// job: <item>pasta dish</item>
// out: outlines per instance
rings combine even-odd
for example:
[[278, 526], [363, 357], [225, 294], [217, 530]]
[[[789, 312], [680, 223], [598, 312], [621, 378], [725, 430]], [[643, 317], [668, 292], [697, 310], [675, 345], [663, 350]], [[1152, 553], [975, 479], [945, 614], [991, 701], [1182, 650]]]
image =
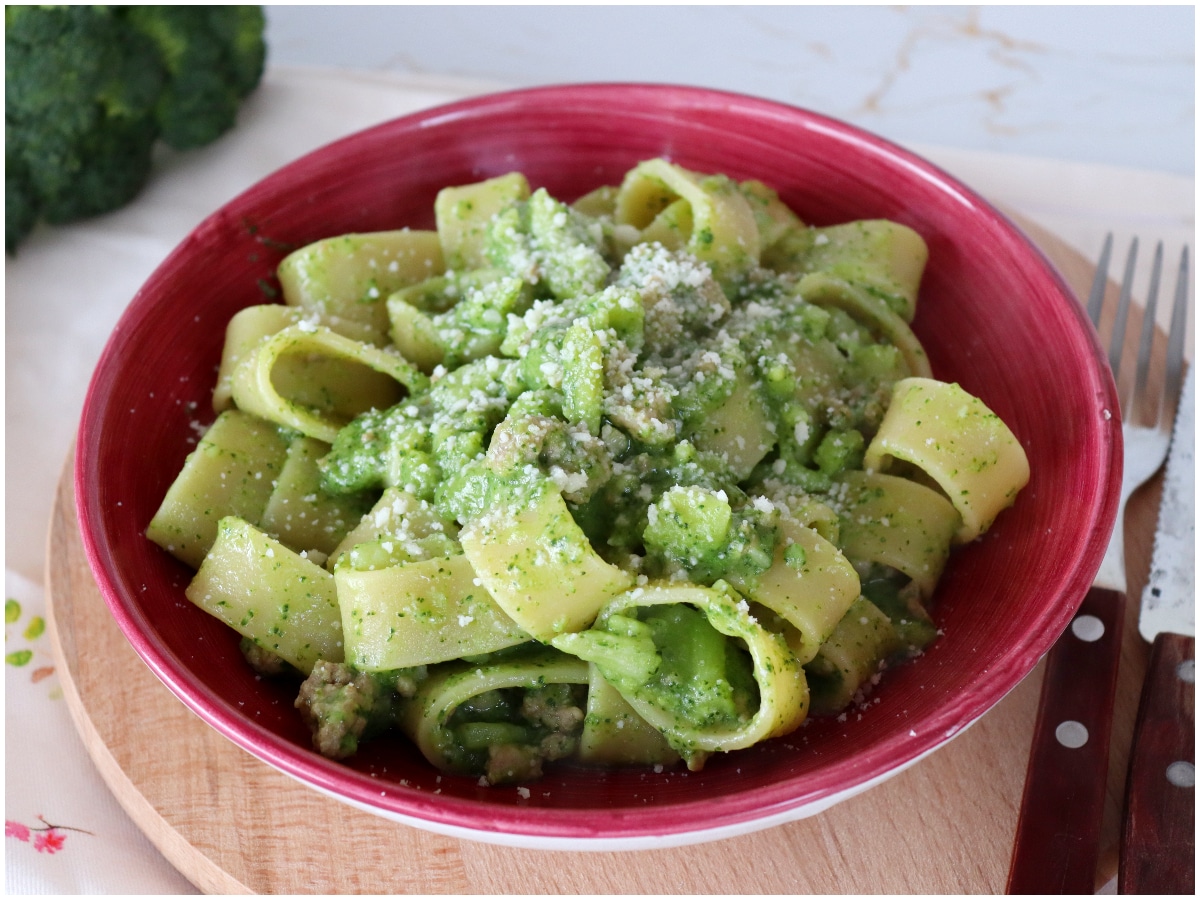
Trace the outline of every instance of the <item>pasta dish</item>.
[[339, 760], [382, 731], [400, 729], [439, 770], [494, 784], [529, 782], [550, 765], [703, 767], [707, 758], [792, 732], [810, 715], [833, 715], [864, 701], [888, 667], [920, 655], [939, 634], [931, 613], [937, 584], [953, 548], [981, 536], [1029, 480], [1027, 457], [1012, 432], [978, 397], [935, 377], [911, 327], [929, 249], [913, 229], [882, 219], [812, 227], [765, 184], [692, 171], [657, 158], [568, 204], [515, 173], [442, 189], [435, 202], [436, 228], [334, 235], [290, 252], [277, 269], [284, 302], [247, 307], [230, 320], [212, 402], [216, 414], [147, 528], [148, 537], [195, 571], [186, 597], [239, 633], [246, 661], [266, 676], [296, 679], [298, 712], [312, 729], [314, 749]]

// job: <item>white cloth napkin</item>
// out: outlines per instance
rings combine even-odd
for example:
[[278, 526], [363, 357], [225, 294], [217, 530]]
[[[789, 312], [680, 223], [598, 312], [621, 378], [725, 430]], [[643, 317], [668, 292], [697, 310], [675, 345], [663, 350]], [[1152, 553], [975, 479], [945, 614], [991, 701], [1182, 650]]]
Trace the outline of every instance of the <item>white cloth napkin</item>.
[[[99, 778], [70, 722], [47, 637], [38, 630], [46, 608], [41, 583], [45, 560], [44, 542], [57, 481], [70, 448], [90, 373], [112, 328], [135, 291], [170, 250], [209, 213], [271, 171], [332, 140], [387, 119], [498, 87], [486, 84], [307, 69], [272, 69], [242, 111], [237, 128], [209, 148], [164, 158], [147, 188], [129, 207], [95, 220], [36, 233], [6, 265], [6, 593], [7, 597], [5, 691], [6, 793], [5, 878], [8, 893], [180, 893], [193, 891], [127, 817]], [[1178, 176], [926, 147], [913, 147], [990, 198], [1050, 229], [1093, 259], [1107, 230], [1114, 230], [1122, 247], [1128, 234], [1165, 239], [1171, 260], [1194, 231], [1194, 180]]]
[[8, 570], [5, 579], [6, 615], [5, 716], [6, 720], [5, 859], [6, 890], [7, 894], [186, 893], [195, 890], [161, 855], [127, 815], [101, 781], [71, 721], [44, 628], [46, 608], [42, 586]]

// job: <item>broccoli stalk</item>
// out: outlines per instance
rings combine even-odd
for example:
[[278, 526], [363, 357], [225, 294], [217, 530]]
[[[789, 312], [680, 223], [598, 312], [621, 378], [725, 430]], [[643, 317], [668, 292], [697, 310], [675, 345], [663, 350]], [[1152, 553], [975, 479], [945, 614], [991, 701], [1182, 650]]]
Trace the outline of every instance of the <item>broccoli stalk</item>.
[[265, 60], [264, 17], [260, 7], [107, 6], [5, 6], [6, 137], [6, 249], [11, 253], [40, 220], [56, 225], [120, 208], [139, 192], [149, 176], [157, 140], [182, 151], [209, 143], [232, 126], [240, 102], [259, 84]]

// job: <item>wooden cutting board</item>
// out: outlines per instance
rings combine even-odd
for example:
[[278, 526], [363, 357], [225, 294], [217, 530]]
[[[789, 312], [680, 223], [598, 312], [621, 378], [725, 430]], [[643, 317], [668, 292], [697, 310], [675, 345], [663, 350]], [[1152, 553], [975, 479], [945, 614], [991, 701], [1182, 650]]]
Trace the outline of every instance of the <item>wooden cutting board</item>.
[[[808, 819], [737, 838], [681, 848], [614, 853], [526, 851], [449, 838], [386, 821], [317, 794], [249, 755], [198, 719], [162, 685], [136, 655], [113, 621], [90, 574], [79, 535], [68, 459], [56, 498], [48, 542], [47, 591], [51, 628], [67, 703], [88, 751], [121, 804], [172, 864], [199, 889], [209, 893], [629, 894], [776, 893], [964, 894], [1004, 892], [1041, 682], [1041, 665], [979, 722], [940, 750], [881, 785]], [[1098, 887], [1115, 875], [1119, 809], [1146, 648], [1137, 636], [1135, 603], [1127, 611], [1121, 680], [1114, 725]], [[1130, 503], [1127, 555], [1134, 579], [1130, 596], [1139, 596], [1148, 567], [1159, 486], [1154, 482]], [[1022, 223], [1080, 295], [1085, 297], [1093, 275], [1091, 264], [1053, 236]]]

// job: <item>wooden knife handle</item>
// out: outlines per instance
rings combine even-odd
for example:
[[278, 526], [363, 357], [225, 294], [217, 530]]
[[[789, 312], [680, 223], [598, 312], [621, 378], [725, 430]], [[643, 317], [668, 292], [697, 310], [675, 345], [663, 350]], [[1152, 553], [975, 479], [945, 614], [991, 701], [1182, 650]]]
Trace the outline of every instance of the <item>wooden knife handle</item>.
[[1125, 594], [1092, 587], [1073, 621], [1048, 654], [1007, 887], [1009, 894], [1094, 894], [1108, 766], [1109, 745], [1124, 622]]
[[1118, 881], [1118, 892], [1133, 894], [1195, 894], [1194, 659], [1194, 638], [1162, 632], [1153, 643], [1133, 735], [1125, 799], [1125, 816], [1122, 827]]

